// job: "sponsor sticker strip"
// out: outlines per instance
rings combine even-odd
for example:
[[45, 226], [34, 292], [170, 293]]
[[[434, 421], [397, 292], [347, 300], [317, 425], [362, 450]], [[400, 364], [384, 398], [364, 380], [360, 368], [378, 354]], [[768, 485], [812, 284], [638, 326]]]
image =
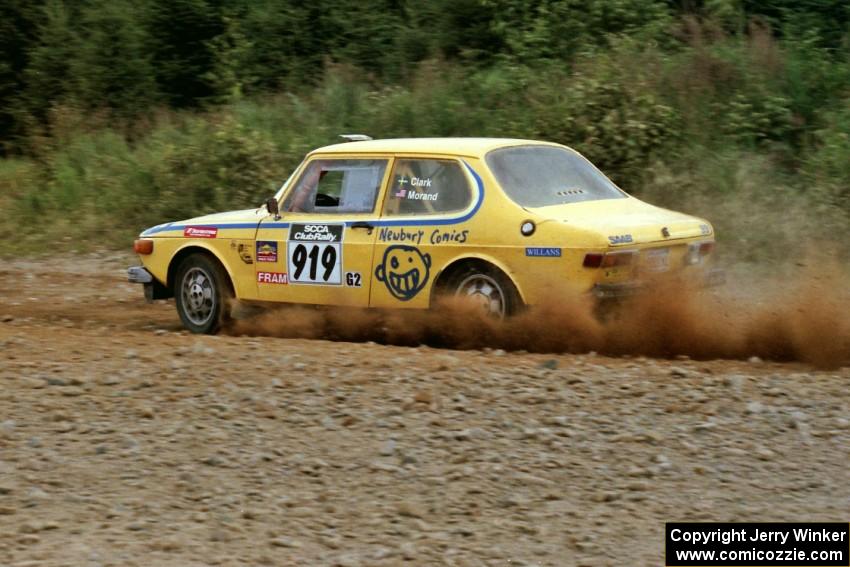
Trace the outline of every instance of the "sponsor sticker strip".
[[191, 238], [216, 238], [218, 233], [218, 228], [216, 227], [190, 226], [184, 228], [183, 236]]

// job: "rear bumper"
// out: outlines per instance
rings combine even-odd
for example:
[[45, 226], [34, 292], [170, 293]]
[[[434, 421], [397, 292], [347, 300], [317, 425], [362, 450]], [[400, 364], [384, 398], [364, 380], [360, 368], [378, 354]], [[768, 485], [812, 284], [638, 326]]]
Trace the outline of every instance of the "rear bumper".
[[144, 295], [147, 302], [151, 302], [157, 299], [167, 299], [173, 296], [172, 291], [155, 279], [149, 271], [142, 266], [129, 267], [127, 273], [129, 283], [143, 284], [144, 288]]
[[[646, 283], [632, 281], [612, 284], [597, 284], [591, 289], [591, 293], [598, 299], [613, 299], [632, 296], [647, 290], [648, 287]], [[714, 269], [707, 272], [701, 282], [699, 282], [699, 287], [706, 288], [719, 286], [725, 284], [726, 280], [725, 271], [721, 269]]]

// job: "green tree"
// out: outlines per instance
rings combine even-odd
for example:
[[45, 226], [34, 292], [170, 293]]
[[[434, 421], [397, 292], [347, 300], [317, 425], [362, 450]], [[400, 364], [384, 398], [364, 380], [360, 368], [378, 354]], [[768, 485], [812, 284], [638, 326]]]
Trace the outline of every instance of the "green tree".
[[225, 30], [218, 2], [206, 0], [150, 0], [145, 16], [147, 43], [151, 47], [153, 68], [158, 89], [172, 106], [181, 107], [196, 105], [200, 101], [216, 94], [215, 87], [211, 79], [216, 59], [213, 41]]
[[68, 96], [74, 89], [69, 65], [80, 51], [79, 37], [73, 28], [74, 11], [62, 0], [50, 0], [42, 7], [42, 15], [37, 28], [37, 40], [29, 52], [29, 64], [24, 73], [25, 87], [20, 101], [21, 105], [29, 115], [41, 122], [45, 121], [50, 108]]
[[661, 0], [487, 0], [487, 5], [491, 6], [497, 15], [496, 30], [504, 37], [510, 56], [524, 62], [554, 59], [571, 59], [580, 51], [587, 48], [610, 46], [611, 38], [620, 35], [636, 35], [648, 40], [659, 40], [664, 38], [673, 18], [669, 9]]
[[0, 3], [0, 153], [5, 153], [5, 146], [2, 142], [9, 139], [18, 129], [19, 125], [14, 108], [19, 104], [19, 93], [23, 86], [23, 75], [29, 63], [29, 49], [35, 41], [37, 13], [40, 7], [39, 3], [22, 0], [8, 0]]
[[150, 54], [150, 43], [144, 27], [140, 8], [131, 0], [111, 0], [103, 3], [97, 2], [87, 5], [80, 16], [79, 33], [80, 39], [70, 61], [74, 99], [81, 104], [90, 108], [107, 107], [127, 116], [132, 116], [146, 110], [159, 100], [153, 64]]

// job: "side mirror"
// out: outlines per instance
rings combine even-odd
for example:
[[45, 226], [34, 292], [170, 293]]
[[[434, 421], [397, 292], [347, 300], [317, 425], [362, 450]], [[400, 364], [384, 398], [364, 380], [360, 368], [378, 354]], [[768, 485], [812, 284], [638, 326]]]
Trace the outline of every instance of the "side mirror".
[[271, 197], [266, 200], [265, 205], [269, 213], [274, 215], [276, 220], [280, 218], [279, 211], [279, 206], [278, 201], [273, 197]]

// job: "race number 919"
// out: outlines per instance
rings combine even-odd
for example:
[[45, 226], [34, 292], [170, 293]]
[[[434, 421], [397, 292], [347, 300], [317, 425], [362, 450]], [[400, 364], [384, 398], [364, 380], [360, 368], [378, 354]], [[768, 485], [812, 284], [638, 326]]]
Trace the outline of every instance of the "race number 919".
[[338, 267], [339, 249], [339, 244], [323, 244], [315, 243], [311, 244], [299, 243], [291, 245], [289, 274], [291, 283], [312, 283], [341, 284]]

